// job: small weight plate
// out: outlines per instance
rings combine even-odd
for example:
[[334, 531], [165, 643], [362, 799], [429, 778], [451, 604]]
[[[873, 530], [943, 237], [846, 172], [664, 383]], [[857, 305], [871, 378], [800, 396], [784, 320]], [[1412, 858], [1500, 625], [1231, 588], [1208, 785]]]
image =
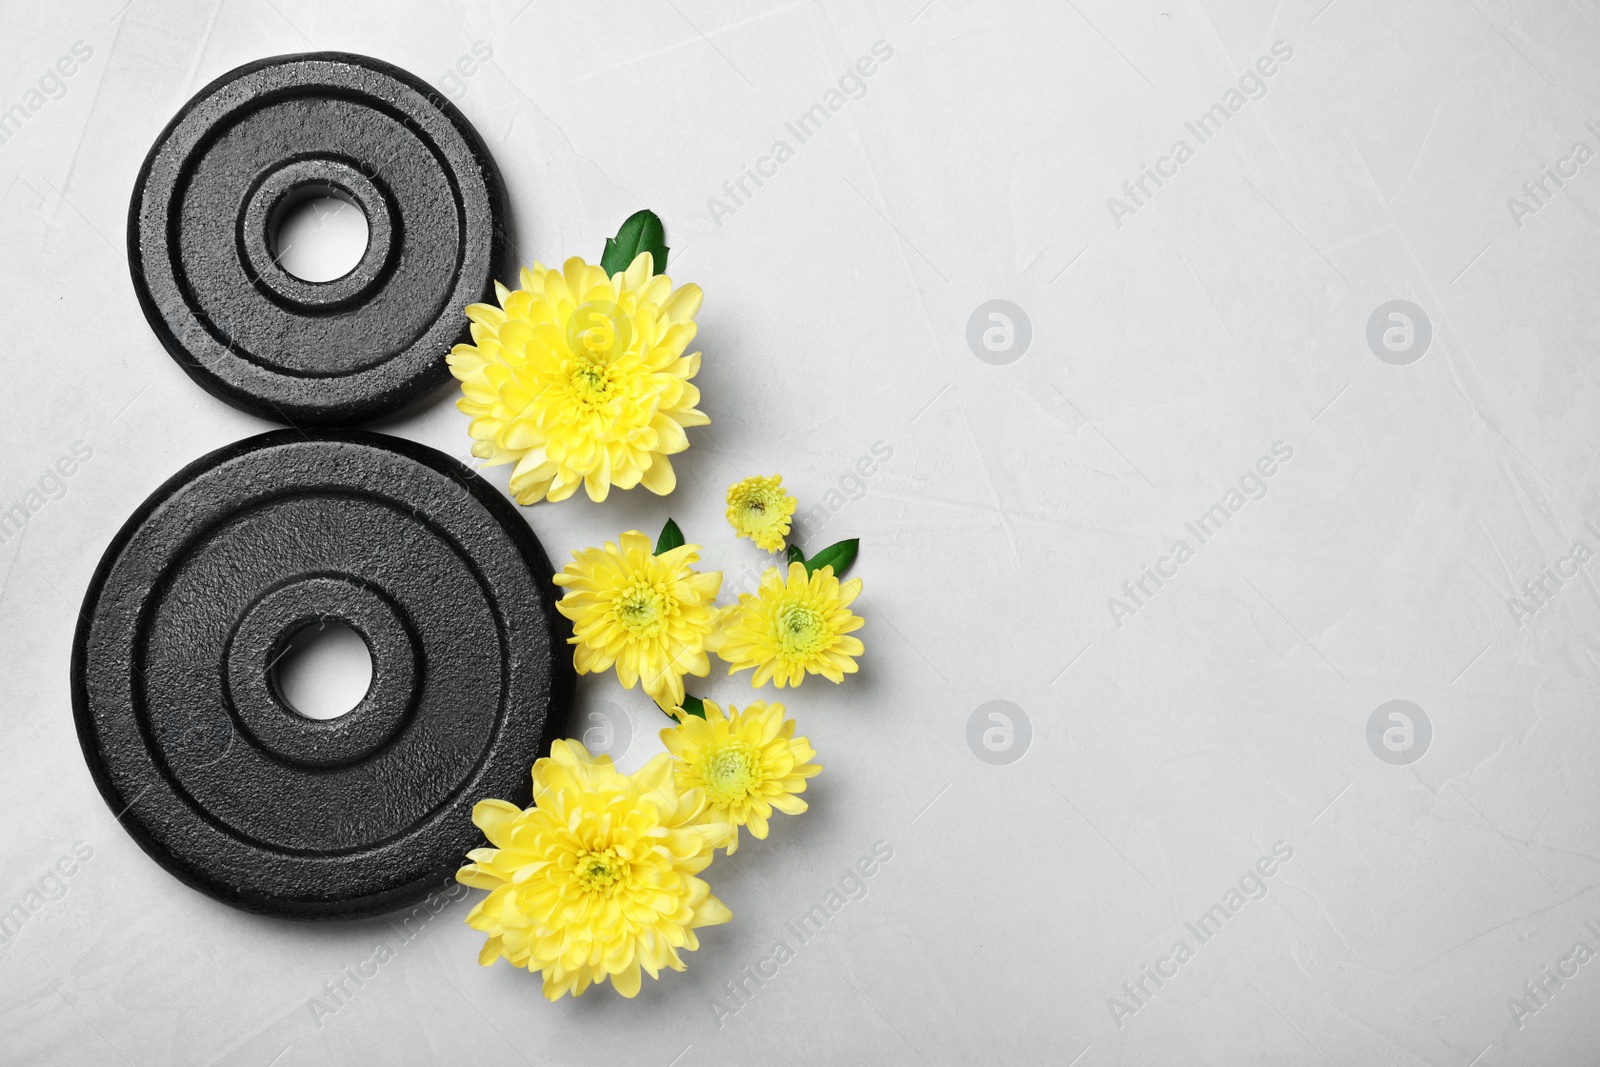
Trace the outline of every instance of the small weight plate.
[[[110, 544], [90, 584], [72, 651], [73, 702], [80, 742], [102, 796], [142, 847], [178, 878], [234, 906], [299, 918], [357, 917], [398, 907], [438, 886], [481, 839], [470, 818], [473, 803], [488, 796], [529, 804], [531, 766], [565, 725], [574, 680], [549, 562], [524, 520], [499, 493], [458, 462], [426, 446], [366, 432], [278, 430], [226, 446], [183, 469], [143, 503]], [[373, 657], [372, 684], [358, 706], [341, 717], [318, 722], [294, 712], [277, 692], [271, 667], [298, 631], [331, 618], [360, 633]]]
[[[135, 183], [128, 224], [129, 261], [136, 293], [153, 329], [169, 352], [199, 384], [218, 397], [260, 417], [302, 425], [350, 425], [394, 411], [436, 389], [449, 377], [445, 357], [452, 344], [468, 339], [465, 305], [494, 298], [493, 279], [505, 256], [505, 205], [501, 178], [485, 145], [458, 110], [420, 79], [379, 59], [321, 51], [248, 63], [214, 81], [184, 106], [155, 142]], [[302, 281], [280, 267], [273, 253], [276, 229], [287, 209], [311, 196], [332, 194], [357, 205], [366, 217], [370, 239], [361, 262], [342, 278], [320, 283]]]

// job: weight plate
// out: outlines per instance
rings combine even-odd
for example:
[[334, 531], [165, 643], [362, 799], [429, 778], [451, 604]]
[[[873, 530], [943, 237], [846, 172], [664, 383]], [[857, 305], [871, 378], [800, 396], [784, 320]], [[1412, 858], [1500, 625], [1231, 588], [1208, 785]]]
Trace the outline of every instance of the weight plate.
[[[469, 813], [486, 796], [530, 803], [530, 767], [565, 726], [574, 680], [548, 559], [522, 518], [499, 493], [458, 462], [426, 446], [366, 432], [278, 430], [229, 445], [189, 465], [148, 498], [111, 542], [90, 584], [72, 651], [73, 702], [80, 743], [103, 798], [145, 850], [178, 878], [236, 907], [300, 918], [360, 917], [397, 907], [440, 885], [480, 839]], [[278, 694], [270, 669], [296, 632], [327, 619], [341, 620], [364, 638], [374, 661], [370, 688], [356, 708], [339, 718], [318, 722], [295, 713]]]
[[[218, 397], [261, 417], [303, 425], [348, 425], [390, 413], [436, 389], [449, 378], [445, 357], [452, 344], [469, 339], [464, 306], [494, 298], [493, 279], [506, 249], [504, 187], [488, 150], [460, 112], [419, 78], [382, 61], [352, 54], [323, 52], [275, 57], [247, 64], [214, 81], [185, 105], [154, 143], [135, 184], [128, 225], [129, 260], [136, 292], [151, 326], [169, 352], [199, 384]], [[281, 269], [273, 253], [276, 229], [287, 210], [311, 196], [332, 194], [359, 206], [368, 221], [369, 241], [361, 262], [342, 278], [320, 283], [304, 282]]]

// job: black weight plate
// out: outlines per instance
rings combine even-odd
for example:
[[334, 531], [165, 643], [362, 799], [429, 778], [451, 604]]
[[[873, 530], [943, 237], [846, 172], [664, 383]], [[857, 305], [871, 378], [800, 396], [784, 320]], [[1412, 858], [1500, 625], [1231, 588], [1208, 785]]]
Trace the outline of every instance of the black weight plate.
[[[356, 917], [398, 907], [440, 884], [479, 840], [470, 808], [485, 796], [530, 802], [530, 767], [565, 725], [574, 680], [548, 559], [520, 515], [499, 493], [458, 462], [426, 446], [367, 432], [279, 430], [246, 439], [205, 456], [171, 478], [138, 509], [110, 544], [89, 586], [72, 653], [73, 702], [80, 742], [102, 796], [145, 850], [180, 879], [239, 908], [302, 918]], [[371, 687], [355, 710], [318, 722], [298, 715], [278, 695], [269, 670], [296, 631], [327, 618], [343, 621], [363, 637], [374, 659]]]
[[[485, 145], [458, 110], [416, 77], [383, 61], [345, 53], [321, 52], [276, 57], [247, 64], [214, 81], [186, 104], [156, 140], [137, 178], [128, 219], [129, 262], [140, 303], [162, 344], [195, 380], [216, 396], [261, 417], [303, 425], [349, 425], [394, 411], [438, 388], [448, 378], [447, 351], [468, 336], [465, 305], [494, 298], [493, 279], [505, 256], [504, 196], [501, 178]], [[271, 251], [274, 231], [285, 210], [311, 195], [336, 194], [363, 209], [370, 236], [363, 260], [345, 277], [322, 283], [303, 282], [278, 266]]]

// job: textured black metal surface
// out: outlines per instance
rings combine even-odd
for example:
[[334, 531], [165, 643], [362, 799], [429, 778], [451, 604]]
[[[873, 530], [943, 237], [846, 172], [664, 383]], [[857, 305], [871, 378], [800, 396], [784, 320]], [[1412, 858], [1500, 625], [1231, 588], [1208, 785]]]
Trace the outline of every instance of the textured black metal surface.
[[[183, 881], [240, 908], [301, 918], [356, 917], [400, 906], [439, 884], [480, 839], [469, 811], [484, 796], [529, 803], [531, 764], [564, 729], [574, 680], [546, 555], [514, 507], [466, 467], [426, 446], [366, 432], [279, 430], [242, 441], [202, 457], [168, 481], [131, 517], [106, 551], [87, 593], [72, 655], [73, 702], [81, 745], [104, 799], [146, 851]], [[296, 630], [325, 617], [341, 620], [364, 636], [373, 657], [373, 682], [361, 705], [337, 720], [309, 721], [283, 703], [270, 680], [270, 665]]]
[[[358, 55], [328, 52], [276, 57], [247, 64], [216, 80], [185, 105], [155, 142], [137, 178], [129, 214], [128, 245], [134, 285], [149, 322], [168, 351], [208, 392], [264, 418], [304, 425], [349, 425], [390, 413], [436, 389], [449, 377], [445, 357], [452, 344], [468, 339], [465, 305], [494, 298], [493, 277], [504, 259], [506, 214], [501, 179], [486, 147], [459, 111], [420, 80], [393, 65]], [[272, 231], [285, 210], [300, 199], [332, 192], [361, 207], [368, 221], [369, 241], [364, 259], [343, 278], [319, 284], [299, 280], [278, 267], [270, 252]]]

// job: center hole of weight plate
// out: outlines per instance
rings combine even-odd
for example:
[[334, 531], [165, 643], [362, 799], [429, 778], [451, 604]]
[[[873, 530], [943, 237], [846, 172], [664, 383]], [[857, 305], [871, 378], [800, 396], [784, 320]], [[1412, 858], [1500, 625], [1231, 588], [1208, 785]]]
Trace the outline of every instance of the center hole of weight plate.
[[366, 253], [369, 239], [368, 221], [362, 209], [340, 190], [329, 185], [308, 185], [288, 196], [278, 208], [271, 230], [270, 251], [273, 258], [286, 272], [306, 282], [321, 283], [339, 279], [354, 270]]
[[366, 695], [371, 685], [373, 670], [371, 653], [363, 638], [352, 628], [339, 620], [330, 619], [304, 627], [294, 634], [271, 668], [274, 688], [286, 705], [305, 718], [322, 721], [338, 718], [352, 711]]

